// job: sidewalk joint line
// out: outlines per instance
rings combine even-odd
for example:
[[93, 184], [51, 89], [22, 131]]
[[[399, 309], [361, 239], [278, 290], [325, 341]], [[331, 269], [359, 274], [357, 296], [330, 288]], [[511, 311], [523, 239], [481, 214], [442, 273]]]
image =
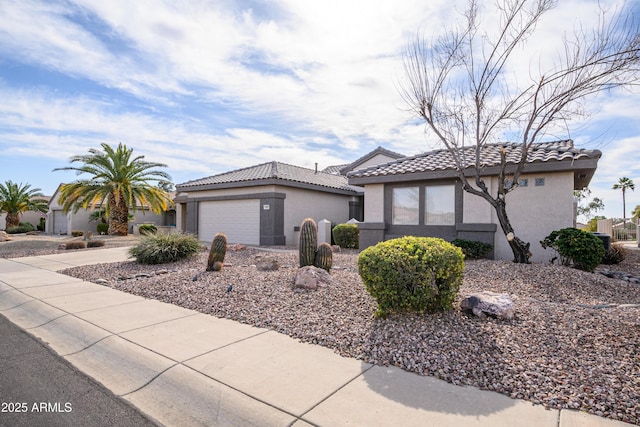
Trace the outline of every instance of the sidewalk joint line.
[[[309, 409], [302, 414], [298, 417], [303, 421], [308, 422], [308, 421], [303, 419], [304, 416], [316, 408], [350, 384], [358, 378], [362, 376], [376, 365], [370, 363], [370, 366], [363, 370], [351, 379], [349, 380], [341, 386], [336, 389], [318, 402]], [[361, 362], [364, 363], [366, 362]]]

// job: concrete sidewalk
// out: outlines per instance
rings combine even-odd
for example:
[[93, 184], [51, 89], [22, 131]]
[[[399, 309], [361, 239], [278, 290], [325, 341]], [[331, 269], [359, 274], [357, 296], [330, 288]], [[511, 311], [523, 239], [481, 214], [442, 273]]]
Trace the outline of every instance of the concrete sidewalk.
[[73, 365], [137, 407], [155, 421], [170, 426], [204, 425], [209, 426], [392, 426], [533, 426], [537, 427], [622, 426], [626, 424], [571, 410], [549, 410], [496, 393], [469, 387], [458, 387], [430, 377], [419, 376], [394, 367], [381, 367], [342, 357], [327, 348], [299, 342], [276, 332], [206, 315], [169, 304], [143, 298], [60, 274], [56, 271], [72, 266], [121, 261], [127, 259], [127, 248], [113, 248], [25, 258], [0, 259], [0, 313], [45, 342]]

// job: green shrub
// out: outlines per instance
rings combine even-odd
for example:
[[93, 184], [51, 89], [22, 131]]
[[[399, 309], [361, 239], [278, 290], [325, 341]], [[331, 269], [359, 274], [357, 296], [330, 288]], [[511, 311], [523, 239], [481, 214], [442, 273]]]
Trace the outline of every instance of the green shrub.
[[65, 249], [69, 250], [74, 249], [83, 249], [87, 246], [86, 245], [84, 241], [72, 241], [74, 242], [69, 242], [65, 244]]
[[451, 309], [463, 279], [464, 257], [461, 249], [441, 239], [435, 238], [406, 236], [401, 238], [381, 242], [362, 251], [358, 259], [358, 270], [368, 292], [376, 299], [378, 306], [376, 316], [384, 317], [388, 314], [412, 311], [423, 312], [431, 312]]
[[27, 222], [20, 222], [18, 226], [10, 227], [6, 229], [6, 233], [9, 234], [16, 234], [27, 233], [33, 231], [34, 231], [34, 229], [33, 225]]
[[560, 263], [564, 265], [572, 265], [581, 270], [592, 272], [600, 264], [604, 257], [605, 251], [602, 240], [588, 232], [573, 228], [566, 228], [554, 231], [540, 242], [543, 248], [552, 248], [556, 250], [559, 256]]
[[142, 264], [162, 264], [177, 261], [193, 255], [200, 250], [200, 243], [194, 235], [173, 233], [171, 234], [159, 234], [144, 236], [139, 244], [133, 247], [129, 250], [129, 254], [137, 259], [135, 260]]
[[454, 239], [451, 243], [456, 246], [460, 248], [464, 254], [466, 259], [482, 259], [486, 257], [493, 249], [493, 245], [485, 243], [478, 241], [474, 241], [462, 239]]
[[108, 224], [104, 223], [98, 223], [97, 226], [97, 232], [100, 234], [107, 234], [109, 226]]
[[84, 232], [79, 230], [72, 230], [71, 233], [72, 236], [75, 237], [79, 237], [84, 236]]
[[615, 264], [619, 264], [621, 262], [625, 259], [627, 254], [627, 250], [621, 244], [615, 243], [609, 246], [609, 248], [606, 252], [601, 263], [609, 265]]
[[348, 248], [357, 249], [359, 246], [359, 227], [355, 224], [337, 224], [332, 230], [333, 239], [336, 244], [343, 248]]
[[138, 228], [140, 234], [143, 235], [156, 234], [157, 232], [157, 227], [153, 224], [141, 224]]
[[41, 231], [44, 232], [46, 227], [45, 219], [44, 218], [40, 218], [39, 220], [39, 224], [36, 227], [37, 231]]
[[101, 247], [105, 246], [105, 242], [102, 240], [91, 240], [87, 242], [87, 248], [90, 248]]

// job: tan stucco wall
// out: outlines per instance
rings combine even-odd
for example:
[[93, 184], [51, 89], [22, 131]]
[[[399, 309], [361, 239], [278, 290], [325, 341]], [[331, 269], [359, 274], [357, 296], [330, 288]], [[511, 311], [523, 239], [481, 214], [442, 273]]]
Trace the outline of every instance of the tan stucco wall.
[[[521, 176], [529, 179], [529, 187], [520, 187], [507, 195], [507, 212], [516, 235], [526, 242], [531, 243], [532, 262], [547, 262], [553, 255], [550, 251], [542, 248], [539, 242], [554, 230], [573, 226], [574, 222], [573, 192], [574, 182], [574, 176], [572, 172], [531, 175]], [[499, 226], [496, 232], [496, 258], [513, 259], [512, 252]], [[545, 178], [545, 185], [539, 187], [535, 186], [535, 178]]]
[[333, 223], [343, 223], [349, 220], [348, 216], [349, 212], [349, 202], [354, 198], [351, 196], [345, 196], [315, 191], [281, 187], [277, 191], [282, 192], [286, 192], [287, 196], [284, 202], [284, 233], [287, 245], [297, 245], [296, 234], [293, 228], [300, 225], [305, 218], [310, 217], [317, 222], [323, 219], [327, 219]]
[[364, 209], [364, 222], [384, 222], [384, 184], [370, 184], [365, 186]]
[[[284, 233], [287, 245], [297, 245], [297, 236], [293, 228], [300, 225], [305, 218], [312, 217], [316, 222], [325, 219], [335, 223], [342, 223], [349, 220], [349, 201], [354, 200], [352, 196], [332, 194], [325, 192], [273, 185], [264, 186], [191, 192], [187, 195], [191, 198], [211, 197], [252, 194], [270, 192], [283, 193], [287, 195], [284, 201]], [[181, 205], [176, 207], [176, 226], [181, 228], [183, 223]], [[186, 195], [181, 192], [181, 196]]]

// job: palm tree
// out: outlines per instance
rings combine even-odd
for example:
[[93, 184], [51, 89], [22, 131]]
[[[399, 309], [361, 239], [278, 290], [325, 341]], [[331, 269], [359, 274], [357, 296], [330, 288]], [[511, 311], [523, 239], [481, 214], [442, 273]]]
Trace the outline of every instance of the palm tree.
[[26, 211], [33, 211], [46, 212], [48, 207], [48, 203], [45, 199], [39, 188], [31, 188], [31, 184], [16, 184], [9, 180], [2, 184], [0, 182], [0, 211], [7, 212], [5, 223], [5, 230], [19, 225], [21, 214]]
[[613, 185], [612, 189], [616, 190], [621, 189], [623, 198], [623, 229], [626, 225], [626, 201], [625, 194], [627, 189], [634, 190], [635, 186], [632, 180], [626, 177], [621, 177], [617, 183]]
[[169, 193], [150, 182], [163, 183], [171, 179], [168, 174], [155, 168], [167, 166], [163, 164], [144, 161], [144, 156], [132, 157], [133, 150], [120, 143], [115, 151], [109, 144], [101, 144], [103, 151], [91, 148], [88, 155], [78, 155], [70, 158], [70, 163], [82, 162], [82, 166], [70, 166], [53, 170], [75, 170], [80, 174], [85, 173], [92, 176], [87, 179], [80, 179], [68, 184], [63, 184], [60, 189], [60, 200], [64, 211], [94, 208], [99, 204], [105, 208], [109, 223], [109, 235], [128, 235], [129, 208], [136, 212], [138, 205], [142, 205], [142, 211], [149, 209], [156, 213], [166, 210], [172, 203]]

